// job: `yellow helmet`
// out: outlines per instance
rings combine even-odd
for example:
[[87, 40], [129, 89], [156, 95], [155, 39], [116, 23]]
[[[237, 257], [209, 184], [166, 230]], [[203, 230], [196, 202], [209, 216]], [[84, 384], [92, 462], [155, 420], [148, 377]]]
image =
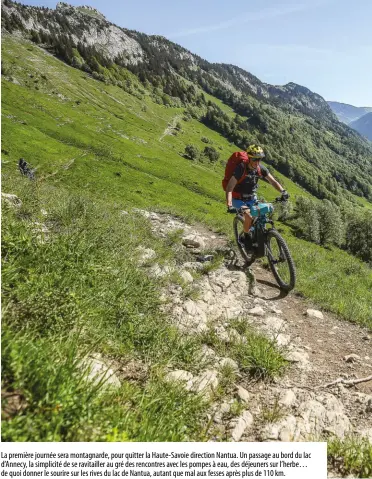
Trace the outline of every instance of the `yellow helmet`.
[[246, 151], [249, 157], [259, 159], [264, 158], [265, 156], [263, 149], [259, 146], [255, 144], [252, 144], [247, 147]]

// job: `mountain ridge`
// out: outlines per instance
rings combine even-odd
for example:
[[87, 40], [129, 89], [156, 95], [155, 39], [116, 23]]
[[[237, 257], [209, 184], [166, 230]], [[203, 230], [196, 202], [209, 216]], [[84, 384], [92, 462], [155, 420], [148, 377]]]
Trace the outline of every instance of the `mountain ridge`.
[[355, 121], [360, 118], [367, 113], [372, 112], [372, 107], [356, 107], [350, 104], [340, 102], [332, 101], [328, 101], [328, 103], [335, 114], [339, 120], [349, 125], [351, 122]]
[[[348, 127], [338, 122], [329, 105], [321, 96], [300, 85], [291, 82], [283, 86], [267, 85], [250, 73], [235, 65], [211, 63], [159, 35], [151, 36], [117, 26], [104, 19], [65, 4], [56, 10], [20, 5], [7, 0], [3, 0], [2, 23], [3, 29], [10, 32], [19, 31], [72, 66], [88, 72], [96, 79], [126, 88], [138, 89], [129, 73], [134, 74], [145, 87], [152, 89], [154, 99], [167, 105], [182, 106], [193, 109], [193, 114], [242, 149], [250, 142], [259, 142], [267, 151], [267, 161], [281, 172], [318, 197], [338, 202], [342, 190], [349, 190], [357, 195], [372, 199], [372, 161], [371, 145]], [[233, 119], [226, 116], [217, 104], [206, 99], [206, 94], [210, 94], [233, 109], [237, 116]], [[359, 168], [351, 168], [349, 156]]]
[[356, 120], [352, 121], [349, 125], [362, 135], [369, 139], [371, 142], [372, 140], [372, 111], [368, 113], [367, 113]]

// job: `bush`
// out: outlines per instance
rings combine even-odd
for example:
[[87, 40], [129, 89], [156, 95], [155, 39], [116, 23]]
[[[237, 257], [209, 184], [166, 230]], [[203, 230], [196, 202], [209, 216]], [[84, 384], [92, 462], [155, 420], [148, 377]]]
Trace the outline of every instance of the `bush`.
[[197, 147], [191, 144], [190, 144], [185, 147], [185, 154], [188, 158], [192, 160], [196, 160], [200, 157], [200, 153]]
[[208, 144], [212, 142], [206, 137], [203, 137], [202, 136], [201, 141]]
[[220, 153], [213, 147], [207, 146], [204, 148], [203, 155], [206, 156], [211, 162], [215, 162], [219, 159], [220, 155]]

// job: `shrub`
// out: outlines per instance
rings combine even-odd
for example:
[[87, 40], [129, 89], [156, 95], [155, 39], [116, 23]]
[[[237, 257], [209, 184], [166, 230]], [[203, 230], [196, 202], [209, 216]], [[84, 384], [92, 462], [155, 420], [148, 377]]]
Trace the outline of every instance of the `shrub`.
[[197, 147], [191, 144], [190, 144], [185, 147], [185, 154], [188, 158], [192, 160], [196, 160], [199, 158], [200, 154], [200, 153]]
[[220, 154], [219, 153], [215, 148], [210, 146], [206, 146], [204, 149], [203, 154], [205, 156], [212, 162], [216, 162], [219, 158]]

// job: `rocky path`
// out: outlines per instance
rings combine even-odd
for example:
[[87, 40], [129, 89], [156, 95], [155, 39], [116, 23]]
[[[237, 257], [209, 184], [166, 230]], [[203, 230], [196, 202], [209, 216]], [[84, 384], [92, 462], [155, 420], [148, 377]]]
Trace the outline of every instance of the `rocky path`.
[[[239, 317], [273, 340], [281, 347], [290, 365], [284, 376], [272, 382], [254, 381], [240, 371], [237, 363], [228, 357], [219, 357], [213, 347], [203, 346], [205, 365], [197, 375], [187, 371], [169, 371], [168, 380], [181, 382], [187, 390], [210, 395], [218, 388], [223, 368], [228, 365], [236, 374], [233, 391], [216, 401], [211, 412], [215, 425], [216, 439], [259, 441], [279, 440], [284, 441], [314, 440], [332, 435], [342, 438], [349, 434], [367, 437], [372, 443], [372, 380], [349, 387], [341, 383], [330, 386], [326, 384], [338, 379], [351, 380], [372, 375], [372, 336], [367, 330], [341, 320], [331, 314], [320, 311], [307, 301], [293, 293], [286, 296], [280, 292], [271, 275], [260, 263], [252, 268], [256, 281], [256, 286], [249, 281], [249, 276], [224, 237], [208, 230], [202, 226], [190, 226], [171, 216], [141, 211], [150, 221], [153, 231], [164, 238], [170, 231], [183, 230], [182, 243], [183, 253], [180, 257], [188, 259], [180, 264], [158, 265], [153, 250], [142, 250], [142, 264], [152, 258], [149, 274], [160, 277], [177, 271], [183, 280], [183, 286], [172, 284], [163, 292], [164, 308], [171, 316], [178, 327], [187, 334], [202, 334], [212, 330], [220, 341], [230, 344], [244, 340], [230, 324]], [[205, 270], [209, 254], [221, 254], [225, 259], [218, 268], [198, 276], [193, 272]], [[194, 299], [183, 292], [192, 286], [198, 293]], [[239, 414], [232, 415], [231, 410], [239, 401]]]
[[181, 117], [180, 115], [176, 115], [168, 125], [162, 134], [159, 138], [160, 143], [164, 138], [165, 136], [173, 134], [173, 133], [176, 129], [177, 122], [181, 119]]

